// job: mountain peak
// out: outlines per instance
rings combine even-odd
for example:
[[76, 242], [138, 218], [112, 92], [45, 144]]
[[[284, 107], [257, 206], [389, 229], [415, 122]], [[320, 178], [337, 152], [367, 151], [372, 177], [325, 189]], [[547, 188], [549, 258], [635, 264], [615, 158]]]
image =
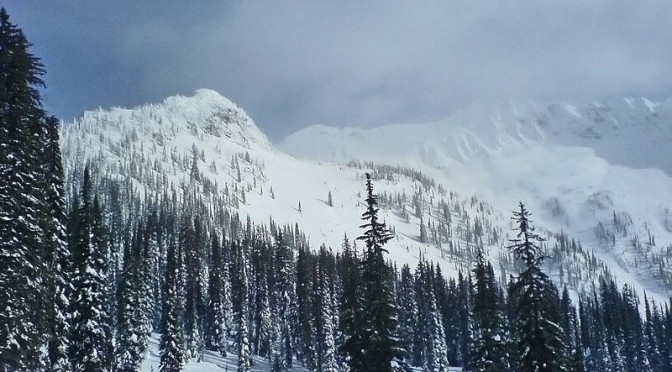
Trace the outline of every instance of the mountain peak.
[[178, 95], [166, 98], [160, 105], [150, 105], [158, 111], [165, 111], [173, 121], [184, 122], [193, 131], [201, 130], [214, 137], [227, 138], [248, 149], [254, 145], [267, 149], [271, 148], [270, 142], [244, 110], [214, 90], [206, 89], [199, 89], [191, 96]]
[[166, 98], [160, 103], [150, 103], [128, 109], [116, 107], [111, 109], [99, 109], [95, 111], [87, 111], [80, 118], [75, 120], [77, 126], [92, 127], [111, 127], [122, 132], [142, 132], [156, 139], [179, 139], [183, 141], [188, 140], [187, 136], [193, 136], [194, 143], [202, 140], [204, 136], [209, 136], [226, 147], [225, 142], [246, 150], [257, 148], [268, 150], [272, 149], [271, 143], [244, 110], [214, 90], [206, 89], [199, 89], [191, 96], [176, 95]]

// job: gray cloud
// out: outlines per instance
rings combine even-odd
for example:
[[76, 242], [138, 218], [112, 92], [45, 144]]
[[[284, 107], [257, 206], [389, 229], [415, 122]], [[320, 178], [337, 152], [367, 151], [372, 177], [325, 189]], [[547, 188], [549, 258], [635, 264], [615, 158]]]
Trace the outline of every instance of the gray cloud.
[[202, 1], [196, 2], [76, 1], [42, 2], [37, 12], [29, 1], [9, 0], [8, 9], [14, 22], [23, 28], [48, 69], [45, 107], [65, 119], [97, 106], [134, 105], [178, 93], [187, 94], [200, 87], [213, 88], [245, 108], [265, 132], [275, 139], [311, 123], [369, 126], [393, 122], [414, 122], [438, 119], [471, 102], [510, 97], [545, 99], [581, 100], [623, 96], [646, 96], [656, 100], [672, 95], [672, 47], [672, 4], [668, 1], [465, 2], [451, 1], [421, 2], [314, 2]]

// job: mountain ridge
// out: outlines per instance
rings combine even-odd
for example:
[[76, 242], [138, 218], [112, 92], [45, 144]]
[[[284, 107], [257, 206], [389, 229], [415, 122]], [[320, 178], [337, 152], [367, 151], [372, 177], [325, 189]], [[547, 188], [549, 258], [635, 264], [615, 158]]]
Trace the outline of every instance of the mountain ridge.
[[[510, 211], [522, 200], [535, 214], [535, 223], [553, 243], [560, 235], [581, 241], [585, 247], [584, 258], [558, 257], [549, 268], [558, 280], [578, 290], [584, 285], [571, 276], [563, 279], [556, 270], [578, 274], [581, 265], [590, 265], [591, 254], [604, 264], [611, 276], [665, 298], [670, 289], [661, 285], [670, 278], [657, 276], [654, 257], [667, 257], [665, 246], [672, 246], [672, 208], [663, 201], [672, 199], [672, 178], [657, 169], [634, 169], [607, 161], [592, 147], [549, 142], [549, 134], [539, 129], [534, 107], [528, 106], [527, 116], [518, 111], [519, 122], [490, 121], [480, 132], [463, 128], [448, 138], [441, 122], [426, 125], [429, 129], [443, 130], [443, 137], [432, 132], [414, 131], [400, 134], [390, 129], [343, 129], [348, 151], [358, 151], [358, 162], [336, 161], [324, 164], [322, 159], [303, 160], [275, 148], [243, 110], [213, 91], [203, 90], [190, 97], [170, 97], [160, 104], [150, 104], [130, 109], [95, 110], [62, 127], [62, 145], [69, 187], [75, 189], [84, 165], [93, 167], [101, 177], [127, 186], [128, 192], [137, 195], [176, 191], [180, 196], [193, 189], [206, 201], [224, 203], [230, 210], [250, 217], [256, 223], [267, 223], [271, 218], [278, 223], [301, 226], [315, 248], [322, 244], [338, 248], [344, 235], [358, 237], [363, 175], [365, 171], [376, 173], [376, 190], [381, 198], [381, 216], [396, 232], [390, 244], [390, 258], [400, 263], [413, 263], [421, 255], [439, 262], [449, 277], [470, 268], [475, 241], [472, 229], [476, 218], [486, 228], [482, 239], [489, 259], [500, 263], [506, 272], [513, 269], [505, 244], [511, 236]], [[302, 144], [322, 150], [327, 147], [318, 135], [305, 138]], [[446, 213], [451, 215], [452, 225], [443, 233]], [[426, 241], [420, 239], [423, 223], [430, 233]], [[327, 204], [327, 193], [333, 194], [333, 206]], [[565, 107], [561, 112], [572, 117], [572, 109]], [[415, 127], [398, 125], [390, 127], [395, 130]], [[499, 125], [497, 133], [485, 130]], [[396, 141], [384, 142], [387, 134]], [[654, 235], [656, 244], [648, 244]], [[592, 274], [595, 281], [600, 270]]]
[[[366, 154], [372, 160], [387, 158], [399, 149], [398, 143], [410, 143], [415, 153], [406, 155], [425, 156], [426, 161], [424, 165], [449, 166], [451, 162], [443, 163], [440, 155], [433, 161], [425, 155], [433, 151], [438, 151], [456, 161], [464, 161], [475, 156], [485, 156], [501, 147], [520, 145], [528, 141], [566, 145], [575, 145], [593, 148], [608, 160], [621, 165], [643, 168], [647, 167], [646, 161], [656, 161], [650, 158], [643, 159], [631, 157], [646, 149], [667, 149], [663, 141], [672, 139], [672, 98], [656, 104], [644, 98], [632, 99], [612, 99], [604, 103], [593, 102], [580, 106], [564, 103], [540, 103], [532, 101], [514, 101], [472, 105], [457, 111], [443, 120], [427, 123], [395, 124], [363, 129], [354, 127], [332, 127], [321, 125], [308, 126], [286, 137], [277, 144], [279, 148], [295, 156], [317, 160], [343, 162], [358, 157], [353, 149], [362, 147], [361, 141], [354, 145], [353, 141], [376, 138], [395, 144], [381, 149], [387, 150], [376, 159], [374, 154]], [[660, 139], [656, 146], [636, 147], [629, 151], [623, 140], [629, 136], [637, 136], [637, 131], [645, 131], [649, 138], [655, 140]], [[672, 176], [672, 165], [668, 162], [658, 162], [653, 165]], [[630, 159], [612, 151], [614, 145], [619, 146]], [[657, 155], [672, 157], [672, 150]], [[635, 142], [628, 145], [638, 145], [642, 142]]]

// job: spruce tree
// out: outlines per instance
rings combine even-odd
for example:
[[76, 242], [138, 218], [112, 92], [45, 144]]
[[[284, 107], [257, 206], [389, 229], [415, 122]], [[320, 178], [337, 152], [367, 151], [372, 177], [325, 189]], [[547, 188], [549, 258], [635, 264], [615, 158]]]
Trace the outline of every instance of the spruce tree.
[[437, 372], [447, 371], [448, 365], [446, 338], [442, 319], [437, 307], [435, 291], [433, 284], [433, 273], [432, 264], [426, 266], [429, 270], [425, 275], [424, 281], [425, 291], [427, 296], [426, 301], [426, 333], [427, 337], [426, 344], [427, 349], [425, 365], [426, 369], [430, 371]]
[[209, 271], [208, 302], [208, 321], [205, 326], [207, 327], [206, 338], [206, 346], [212, 350], [218, 350], [222, 356], [226, 356], [226, 318], [224, 302], [224, 265], [222, 248], [217, 234], [213, 233], [211, 239], [211, 266]]
[[391, 280], [391, 271], [386, 262], [383, 255], [387, 251], [382, 247], [393, 237], [383, 222], [378, 221], [377, 197], [374, 192], [370, 174], [366, 173], [367, 207], [361, 218], [365, 223], [359, 226], [365, 230], [362, 236], [356, 238], [365, 242], [365, 250], [362, 262], [362, 285], [363, 304], [361, 320], [361, 328], [355, 331], [359, 334], [362, 348], [350, 355], [352, 360], [351, 369], [355, 371], [391, 371], [395, 368], [400, 368], [404, 357], [404, 352], [401, 348], [397, 338], [397, 325], [395, 300]]
[[237, 332], [236, 337], [236, 342], [238, 357], [238, 372], [249, 372], [251, 367], [250, 361], [251, 357], [249, 331], [249, 298], [247, 261], [244, 248], [237, 244], [231, 249], [235, 251], [235, 256], [237, 271], [237, 284], [236, 289], [237, 291], [236, 298], [238, 302], [235, 316], [235, 320]]
[[503, 310], [498, 288], [492, 267], [488, 261], [486, 265], [482, 249], [478, 248], [476, 265], [473, 270], [474, 278], [474, 293], [472, 309], [473, 317], [473, 341], [465, 371], [506, 371], [510, 370], [507, 341], [508, 337], [505, 327]]
[[362, 320], [363, 298], [361, 294], [361, 270], [356, 250], [351, 248], [347, 235], [344, 238], [341, 268], [342, 288], [340, 300], [339, 317], [342, 339], [339, 350], [342, 355], [342, 359], [347, 361], [347, 366], [350, 370], [357, 371], [362, 371], [364, 367], [362, 364], [362, 358], [358, 356], [363, 347], [361, 334]]
[[274, 249], [274, 265], [275, 301], [274, 299], [276, 314], [275, 320], [278, 325], [280, 341], [279, 341], [281, 358], [280, 363], [282, 371], [286, 370], [292, 366], [293, 349], [292, 336], [293, 325], [292, 320], [291, 308], [293, 293], [293, 271], [292, 267], [293, 259], [293, 255], [291, 250], [284, 241], [283, 236], [280, 232], [276, 238], [276, 243]]
[[116, 363], [116, 370], [131, 372], [138, 370], [142, 361], [143, 354], [147, 346], [147, 336], [149, 332], [147, 328], [147, 314], [142, 301], [147, 295], [144, 285], [145, 281], [142, 274], [146, 272], [145, 261], [142, 252], [145, 235], [145, 227], [140, 223], [135, 233], [131, 245], [125, 250], [124, 261], [124, 267], [121, 279], [118, 312]]
[[99, 371], [109, 371], [112, 367], [113, 356], [112, 343], [112, 320], [108, 305], [109, 291], [107, 287], [107, 253], [105, 227], [97, 197], [91, 198], [92, 188], [88, 167], [84, 172], [81, 194], [78, 199], [82, 203], [73, 205], [69, 225], [70, 244], [73, 254], [73, 297], [70, 304], [73, 315], [71, 334], [70, 355], [73, 370], [88, 372]]
[[47, 301], [46, 306], [49, 312], [48, 319], [47, 365], [46, 370], [53, 372], [69, 371], [67, 351], [69, 342], [70, 322], [68, 310], [72, 288], [68, 274], [71, 264], [71, 256], [67, 246], [65, 226], [66, 220], [64, 200], [64, 179], [62, 161], [59, 144], [59, 121], [54, 117], [49, 117], [46, 122], [46, 130], [44, 166], [47, 186], [47, 208], [49, 221], [46, 225], [45, 232], [45, 245], [48, 251], [46, 257], [49, 275]]
[[560, 316], [561, 320], [560, 324], [563, 329], [565, 346], [565, 354], [567, 357], [567, 372], [585, 372], [583, 349], [580, 336], [580, 331], [576, 311], [569, 296], [566, 286], [563, 290], [560, 305]]
[[184, 312], [185, 326], [186, 359], [192, 358], [199, 354], [203, 345], [202, 312], [204, 302], [203, 295], [204, 283], [202, 275], [203, 267], [202, 262], [203, 258], [201, 242], [202, 237], [199, 232], [202, 228], [200, 218], [193, 218], [193, 223], [190, 216], [184, 216], [180, 228], [180, 249], [183, 253], [185, 271], [184, 272], [185, 285], [184, 289], [185, 301], [185, 314]]
[[41, 143], [44, 117], [39, 89], [45, 85], [41, 79], [44, 71], [39, 59], [29, 52], [30, 44], [20, 28], [10, 22], [8, 13], [3, 7], [0, 11], [0, 269], [0, 362], [0, 370], [14, 370], [37, 369], [40, 365], [40, 347], [42, 346], [46, 314], [42, 301], [48, 295], [45, 280], [48, 276], [44, 253], [45, 233], [40, 223], [45, 193], [42, 181], [43, 171], [40, 160], [43, 159]]
[[516, 313], [518, 337], [518, 349], [521, 357], [519, 368], [524, 371], [533, 371], [537, 372], [550, 371], [566, 371], [564, 337], [562, 329], [559, 325], [559, 298], [557, 290], [547, 275], [542, 271], [541, 267], [544, 257], [538, 244], [544, 240], [535, 233], [529, 218], [530, 214], [521, 202], [519, 211], [515, 211], [513, 219], [517, 225], [517, 238], [510, 240], [512, 244], [508, 247], [524, 263], [524, 270], [516, 279], [511, 289], [513, 297], [517, 300], [515, 309]]
[[316, 283], [315, 298], [316, 322], [316, 349], [317, 371], [328, 372], [335, 372], [339, 370], [336, 359], [336, 350], [334, 334], [334, 304], [333, 300], [332, 287], [329, 276], [326, 260], [327, 256], [326, 250], [323, 246], [320, 251], [320, 259], [317, 264], [315, 277]]
[[416, 321], [418, 314], [418, 309], [416, 301], [416, 295], [413, 276], [408, 265], [404, 264], [401, 269], [400, 280], [398, 291], [399, 323], [399, 335], [401, 344], [407, 352], [409, 357], [415, 355], [414, 345], [413, 341], [414, 331], [416, 328]]
[[182, 341], [180, 331], [179, 316], [180, 318], [177, 295], [178, 273], [179, 269], [176, 244], [173, 239], [169, 244], [167, 254], [167, 259], [165, 273], [165, 279], [164, 302], [162, 308], [162, 333], [160, 345], [160, 372], [178, 372], [182, 370], [184, 366], [184, 357]]
[[305, 366], [310, 369], [315, 368], [315, 343], [313, 337], [313, 323], [311, 307], [312, 307], [311, 300], [313, 297], [313, 285], [311, 278], [315, 275], [312, 271], [313, 264], [307, 248], [302, 248], [298, 250], [296, 266], [296, 294], [298, 325], [299, 329], [297, 331], [300, 341], [297, 350]]

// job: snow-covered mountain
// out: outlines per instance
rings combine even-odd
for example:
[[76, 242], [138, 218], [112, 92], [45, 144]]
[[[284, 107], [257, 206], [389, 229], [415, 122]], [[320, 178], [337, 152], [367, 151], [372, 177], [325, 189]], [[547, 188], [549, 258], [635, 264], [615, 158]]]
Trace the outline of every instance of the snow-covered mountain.
[[[579, 291], [601, 275], [610, 275], [662, 299], [671, 292], [672, 280], [669, 265], [672, 252], [672, 150], [666, 143], [672, 139], [672, 101], [656, 104], [643, 99], [625, 100], [579, 107], [566, 104], [511, 103], [469, 107], [438, 123], [394, 125], [371, 129], [308, 127], [282, 141], [277, 150], [242, 109], [211, 90], [200, 90], [192, 97], [175, 96], [160, 103], [129, 109], [97, 109], [62, 127], [62, 147], [70, 184], [76, 188], [78, 174], [87, 163], [96, 173], [118, 181], [138, 195], [175, 189], [179, 193], [189, 184], [196, 184], [205, 199], [218, 197], [232, 209], [262, 225], [272, 220], [297, 226], [308, 235], [313, 248], [324, 244], [338, 250], [345, 234], [352, 238], [359, 235], [364, 172], [374, 170], [376, 191], [381, 195], [382, 216], [395, 231], [395, 238], [388, 246], [392, 260], [414, 263], [420, 253], [440, 263], [449, 276], [471, 267], [475, 245], [482, 243], [504, 278], [514, 266], [506, 247], [511, 236], [510, 213], [521, 200], [533, 211], [536, 224], [549, 239], [549, 268], [556, 279]], [[581, 245], [568, 248], [565, 244], [573, 239]]]
[[[439, 122], [420, 124], [392, 125], [369, 129], [311, 126], [285, 138], [278, 148], [297, 157], [322, 161], [339, 162], [355, 159], [398, 164], [419, 169], [444, 185], [465, 194], [473, 194], [490, 203], [499, 211], [509, 210], [519, 199], [529, 205], [539, 224], [554, 231], [562, 230], [596, 252], [624, 282], [642, 280], [647, 274], [648, 266], [642, 264], [650, 251], [660, 254], [660, 259], [669, 260], [672, 240], [672, 145], [672, 99], [657, 104], [640, 97], [578, 106], [561, 103], [510, 102], [468, 107]], [[628, 228], [619, 226], [627, 220]]]

